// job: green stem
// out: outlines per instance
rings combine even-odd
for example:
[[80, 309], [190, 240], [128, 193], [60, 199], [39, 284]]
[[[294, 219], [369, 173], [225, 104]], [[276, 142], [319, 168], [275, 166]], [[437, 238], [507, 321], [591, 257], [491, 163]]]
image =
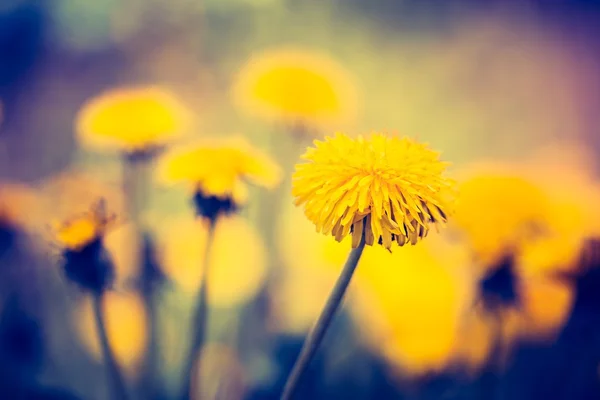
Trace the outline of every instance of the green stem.
[[[183, 369], [184, 378], [181, 385], [179, 398], [182, 400], [187, 400], [191, 398], [191, 393], [193, 385], [194, 377], [199, 377], [199, 369], [201, 358], [202, 348], [206, 338], [208, 314], [208, 279], [210, 256], [210, 252], [214, 238], [214, 234], [216, 225], [216, 219], [210, 219], [207, 237], [205, 245], [204, 257], [201, 267], [202, 270], [200, 286], [192, 321], [192, 331], [191, 344]], [[200, 385], [198, 385], [193, 389], [197, 391]]]
[[[145, 398], [151, 399], [159, 397], [158, 390], [161, 386], [161, 377], [159, 371], [160, 357], [158, 337], [158, 320], [155, 288], [157, 283], [146, 281], [153, 278], [145, 275], [144, 266], [144, 257], [141, 245], [131, 251], [137, 252], [135, 260], [137, 260], [136, 271], [136, 279], [141, 280], [141, 289], [145, 307], [149, 322], [148, 343], [144, 361], [139, 390], [143, 392]], [[130, 217], [133, 227], [133, 232], [139, 243], [143, 243], [143, 231], [141, 215], [144, 206], [143, 202], [147, 199], [149, 182], [148, 171], [148, 161], [142, 156], [127, 155], [123, 159], [123, 188], [126, 204], [126, 210]]]
[[315, 325], [305, 341], [298, 358], [285, 384], [281, 400], [290, 400], [296, 389], [303, 373], [304, 373], [322, 341], [333, 318], [343, 299], [359, 261], [365, 246], [364, 234], [357, 248], [353, 249], [350, 253], [341, 273]]
[[127, 391], [124, 380], [113, 352], [110, 346], [103, 316], [103, 311], [102, 294], [93, 294], [92, 299], [93, 309], [98, 337], [100, 342], [101, 348], [108, 374], [109, 384], [112, 390], [112, 398], [116, 400], [124, 400], [128, 399]]

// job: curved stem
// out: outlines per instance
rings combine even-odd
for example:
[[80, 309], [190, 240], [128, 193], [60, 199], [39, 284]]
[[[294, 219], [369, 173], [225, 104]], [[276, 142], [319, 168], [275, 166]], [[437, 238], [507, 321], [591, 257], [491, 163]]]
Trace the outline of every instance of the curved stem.
[[208, 279], [210, 252], [214, 238], [216, 219], [210, 219], [205, 247], [204, 256], [201, 267], [202, 273], [200, 287], [192, 320], [192, 329], [191, 344], [183, 369], [184, 378], [181, 385], [181, 393], [179, 398], [182, 400], [187, 400], [191, 398], [192, 389], [198, 390], [199, 385], [194, 386], [194, 376], [198, 377], [202, 348], [206, 337], [208, 313]]
[[281, 400], [290, 400], [297, 387], [301, 377], [308, 366], [325, 335], [330, 324], [334, 316], [342, 301], [359, 261], [365, 246], [364, 234], [357, 248], [353, 249], [350, 253], [341, 273], [316, 323], [305, 341], [298, 358], [285, 384]]
[[112, 398], [116, 400], [124, 400], [128, 399], [127, 391], [123, 377], [109, 343], [106, 327], [103, 316], [103, 311], [102, 294], [94, 294], [92, 297], [93, 310], [97, 332], [101, 347], [102, 352], [107, 369], [110, 386], [112, 390]]

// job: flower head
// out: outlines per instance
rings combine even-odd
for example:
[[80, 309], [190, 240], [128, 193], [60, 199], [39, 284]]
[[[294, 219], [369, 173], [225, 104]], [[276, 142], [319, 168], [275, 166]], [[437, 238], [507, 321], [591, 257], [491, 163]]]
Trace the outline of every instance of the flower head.
[[507, 253], [518, 249], [524, 241], [529, 240], [533, 237], [540, 234], [544, 227], [549, 208], [549, 199], [542, 189], [532, 181], [520, 176], [507, 173], [483, 173], [465, 180], [460, 185], [461, 201], [457, 204], [454, 220], [455, 225], [459, 227], [468, 240], [471, 248], [484, 264], [495, 264]]
[[227, 140], [205, 140], [193, 146], [174, 151], [165, 155], [158, 168], [159, 179], [165, 183], [175, 183], [182, 182], [191, 185], [194, 192], [194, 202], [199, 215], [209, 218], [214, 218], [218, 213], [231, 211], [246, 200], [247, 194], [246, 181], [268, 188], [274, 188], [281, 180], [281, 170], [271, 158], [260, 152], [241, 137], [237, 137]]
[[163, 146], [181, 134], [188, 122], [189, 114], [185, 107], [170, 93], [158, 87], [133, 87], [131, 88], [119, 88], [108, 91], [92, 99], [84, 105], [77, 116], [76, 129], [79, 138], [83, 144], [92, 148], [101, 149], [121, 150], [129, 154], [143, 153]]
[[303, 50], [280, 49], [263, 52], [251, 58], [240, 72], [233, 90], [234, 98], [243, 110], [269, 120], [282, 121], [286, 123], [300, 123], [312, 127], [341, 122], [350, 118], [356, 113], [357, 97], [354, 80], [345, 69], [327, 56]]
[[54, 223], [54, 235], [56, 243], [60, 247], [64, 262], [64, 267], [67, 278], [84, 288], [96, 292], [101, 292], [112, 283], [114, 276], [114, 267], [105, 250], [103, 239], [106, 232], [116, 224], [116, 216], [107, 213], [104, 201], [100, 200], [87, 212], [76, 216], [62, 223]]
[[376, 241], [390, 251], [393, 240], [401, 246], [409, 242], [414, 245], [428, 233], [430, 225], [445, 222], [452, 193], [452, 181], [443, 176], [447, 165], [439, 160], [438, 154], [424, 145], [406, 138], [388, 137], [380, 133], [373, 133], [366, 138], [353, 139], [343, 134], [338, 134], [323, 141], [315, 141], [315, 148], [309, 148], [302, 158], [309, 162], [297, 165], [293, 180], [293, 193], [296, 205], [305, 205], [305, 214], [316, 226], [319, 232], [333, 235], [338, 242], [351, 233], [353, 247], [357, 246], [364, 231], [366, 243], [372, 246]]
[[585, 169], [572, 169], [567, 163], [557, 167], [549, 174], [550, 166], [541, 164], [517, 163], [513, 164], [478, 164], [466, 170], [475, 172], [464, 177], [459, 187], [461, 198], [456, 208], [452, 224], [482, 265], [487, 268], [497, 265], [506, 254], [514, 255], [517, 272], [532, 275], [576, 269], [585, 240], [596, 236], [600, 226], [600, 217], [595, 207], [600, 198], [600, 189], [596, 180], [591, 177], [584, 177]]

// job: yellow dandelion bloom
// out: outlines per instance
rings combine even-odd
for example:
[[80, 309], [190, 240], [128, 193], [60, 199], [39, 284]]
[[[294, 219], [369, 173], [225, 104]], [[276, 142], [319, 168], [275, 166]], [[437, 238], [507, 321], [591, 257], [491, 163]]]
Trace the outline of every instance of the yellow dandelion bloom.
[[[142, 358], [146, 345], [147, 319], [143, 302], [138, 296], [131, 294], [121, 294], [114, 292], [108, 292], [101, 298], [104, 304], [103, 308], [105, 313], [104, 317], [109, 342], [118, 362], [130, 371], [134, 370]], [[97, 359], [101, 359], [102, 353], [96, 330], [96, 326], [90, 298], [86, 298], [74, 312], [73, 321], [80, 339], [85, 348]]]
[[366, 243], [372, 246], [376, 241], [389, 250], [395, 240], [400, 247], [407, 243], [415, 244], [429, 233], [430, 225], [446, 222], [452, 193], [452, 181], [443, 175], [447, 165], [439, 160], [439, 155], [424, 145], [407, 138], [389, 137], [381, 133], [373, 133], [366, 138], [361, 136], [355, 139], [339, 133], [332, 138], [327, 138], [323, 141], [315, 141], [315, 148], [309, 148], [302, 158], [308, 162], [297, 165], [293, 178], [293, 193], [296, 205], [305, 205], [305, 214], [321, 233], [334, 236], [338, 242], [351, 233], [353, 247], [358, 246], [364, 228]]
[[508, 251], [513, 251], [519, 248], [523, 242], [541, 233], [548, 210], [550, 206], [548, 197], [540, 187], [526, 178], [506, 172], [484, 173], [465, 180], [459, 185], [460, 199], [456, 206], [453, 222], [466, 236], [472, 249], [481, 259], [484, 264], [493, 264]]
[[243, 203], [248, 195], [245, 181], [268, 188], [273, 188], [282, 180], [282, 172], [280, 168], [270, 157], [256, 149], [241, 136], [237, 136], [229, 139], [206, 139], [192, 146], [176, 149], [164, 156], [158, 165], [158, 179], [164, 183], [170, 184], [183, 182], [190, 185], [194, 191], [199, 192], [206, 197], [215, 197], [222, 200], [231, 199], [237, 204]]
[[462, 315], [468, 307], [473, 288], [458, 267], [465, 261], [466, 255], [461, 247], [444, 247], [437, 235], [425, 245], [408, 248], [400, 252], [389, 253], [380, 248], [369, 249], [364, 261], [363, 274], [357, 276], [357, 282], [359, 297], [355, 304], [359, 318], [358, 325], [372, 347], [383, 354], [391, 363], [407, 373], [421, 373], [442, 368], [449, 362], [459, 337], [459, 328]]
[[176, 138], [185, 131], [190, 121], [190, 114], [175, 96], [166, 90], [155, 86], [141, 87], [118, 88], [107, 91], [84, 104], [76, 118], [76, 131], [79, 139], [84, 145], [94, 149], [109, 150], [119, 150], [128, 153], [144, 152], [163, 146]]
[[[448, 363], [453, 354], [458, 337], [462, 314], [470, 304], [475, 291], [474, 281], [468, 279], [461, 267], [467, 263], [469, 254], [464, 247], [448, 243], [439, 234], [433, 234], [424, 244], [391, 253], [380, 246], [365, 248], [353, 279], [354, 289], [348, 293], [347, 310], [352, 313], [362, 336], [373, 350], [383, 355], [394, 367], [407, 374], [418, 374], [441, 368]], [[303, 333], [313, 324], [323, 306], [351, 245], [349, 236], [338, 243], [332, 236], [314, 235], [314, 226], [296, 209], [290, 209], [280, 221], [280, 237], [281, 255], [286, 267], [276, 291], [277, 301], [274, 305], [274, 328], [281, 331]]]
[[[262, 239], [253, 227], [241, 217], [234, 215], [217, 219], [208, 268], [210, 279], [209, 302], [215, 306], [230, 307], [248, 300], [257, 293], [266, 277], [266, 250]], [[192, 294], [198, 289], [202, 276], [202, 264], [208, 232], [206, 221], [193, 219], [171, 218], [159, 228], [166, 234], [160, 236], [158, 246], [158, 255], [165, 273], [187, 293]], [[236, 249], [232, 252], [231, 237], [243, 237]]]
[[477, 172], [466, 176], [459, 186], [461, 196], [451, 225], [461, 234], [484, 267], [492, 266], [509, 251], [515, 255], [517, 268], [521, 274], [534, 275], [572, 269], [576, 266], [585, 240], [600, 233], [600, 215], [595, 206], [600, 200], [600, 185], [581, 168], [573, 168], [561, 163], [560, 169], [536, 162], [532, 164], [526, 163], [477, 165], [466, 169]]
[[234, 99], [242, 110], [271, 121], [279, 121], [292, 124], [299, 123], [312, 127], [320, 127], [332, 124], [339, 124], [353, 119], [356, 113], [358, 101], [356, 85], [350, 73], [327, 56], [309, 51], [293, 49], [276, 49], [257, 54], [251, 58], [241, 70], [233, 88]]
[[78, 251], [90, 244], [102, 238], [109, 229], [115, 225], [117, 217], [113, 214], [108, 214], [106, 208], [104, 201], [100, 200], [87, 212], [75, 216], [65, 221], [54, 223], [54, 232], [55, 240], [60, 247], [66, 250], [73, 251]]

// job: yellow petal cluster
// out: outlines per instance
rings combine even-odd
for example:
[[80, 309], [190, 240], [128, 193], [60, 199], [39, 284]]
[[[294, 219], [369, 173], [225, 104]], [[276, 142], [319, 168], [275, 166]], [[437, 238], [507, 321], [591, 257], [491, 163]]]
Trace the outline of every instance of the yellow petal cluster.
[[325, 55], [302, 49], [273, 49], [254, 55], [242, 68], [233, 88], [234, 99], [242, 110], [268, 120], [294, 124], [299, 123], [318, 127], [333, 123], [339, 124], [352, 118], [356, 114], [357, 100], [356, 85], [351, 75], [340, 65]]
[[108, 213], [105, 207], [104, 201], [101, 200], [92, 207], [89, 211], [73, 217], [63, 222], [53, 222], [55, 240], [59, 246], [67, 250], [73, 251], [77, 251], [82, 249], [89, 244], [103, 237], [107, 230], [115, 225], [116, 221], [116, 215]]
[[160, 147], [170, 142], [184, 132], [190, 121], [190, 113], [173, 94], [162, 88], [155, 86], [148, 87], [123, 87], [109, 90], [91, 99], [83, 105], [76, 118], [76, 130], [79, 140], [85, 145], [93, 149], [106, 150], [117, 150], [129, 153], [141, 152]]
[[242, 203], [246, 200], [247, 192], [245, 181], [268, 188], [273, 188], [282, 180], [282, 172], [280, 168], [270, 157], [256, 149], [242, 137], [237, 136], [229, 139], [206, 139], [196, 144], [171, 151], [160, 160], [158, 168], [158, 179], [166, 184], [183, 183], [191, 184], [194, 190], [199, 191], [206, 196], [212, 196], [222, 199], [232, 198], [236, 203]]
[[453, 193], [453, 182], [444, 176], [447, 164], [439, 160], [439, 155], [425, 145], [406, 138], [390, 137], [381, 133], [373, 133], [366, 137], [351, 138], [344, 134], [339, 133], [322, 141], [315, 141], [315, 148], [309, 148], [302, 158], [308, 162], [297, 165], [293, 178], [293, 193], [296, 205], [304, 205], [306, 217], [316, 225], [318, 232], [333, 235], [338, 242], [351, 233], [353, 247], [357, 246], [364, 231], [367, 245], [372, 245], [377, 242], [390, 250], [394, 241], [401, 246], [407, 243], [415, 244], [427, 235], [431, 225], [446, 222]]
[[[468, 263], [469, 255], [464, 247], [444, 241], [442, 236], [433, 232], [425, 243], [390, 253], [381, 246], [367, 247], [364, 251], [353, 279], [353, 289], [348, 294], [346, 305], [356, 322], [362, 337], [371, 348], [385, 357], [392, 366], [408, 374], [418, 374], [439, 369], [448, 362], [460, 337], [461, 318], [470, 305], [475, 286], [465, 273], [464, 265]], [[275, 329], [302, 334], [308, 330], [318, 316], [337, 277], [350, 248], [351, 240], [349, 236], [339, 243], [331, 236], [315, 235], [313, 226], [296, 208], [283, 214], [280, 236], [281, 255], [286, 267], [276, 291], [278, 301], [274, 305]]]
[[585, 177], [585, 170], [561, 165], [560, 171], [550, 172], [548, 166], [541, 170], [540, 165], [517, 164], [483, 164], [470, 167], [465, 171], [471, 171], [459, 185], [460, 201], [457, 205], [452, 224], [477, 257], [480, 264], [485, 267], [492, 266], [508, 252], [515, 254], [518, 272], [529, 275], [550, 273], [575, 267], [586, 239], [596, 236], [600, 230], [600, 214], [594, 206], [600, 202], [600, 186], [592, 177]]
[[492, 264], [507, 252], [519, 249], [522, 243], [540, 234], [550, 207], [549, 198], [540, 187], [526, 178], [516, 175], [499, 172], [500, 173], [484, 173], [465, 180], [459, 185], [460, 197], [452, 222], [465, 234], [470, 246], [484, 264]]

